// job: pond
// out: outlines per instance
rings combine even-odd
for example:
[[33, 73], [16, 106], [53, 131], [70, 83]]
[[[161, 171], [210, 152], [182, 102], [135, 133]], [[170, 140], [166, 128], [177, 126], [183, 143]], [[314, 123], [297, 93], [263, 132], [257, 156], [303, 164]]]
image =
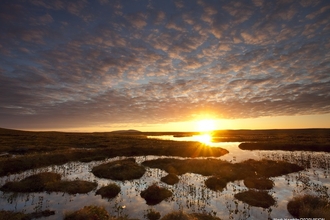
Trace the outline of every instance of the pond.
[[[131, 218], [146, 219], [145, 215], [151, 209], [159, 212], [163, 216], [168, 213], [177, 210], [182, 210], [188, 213], [196, 212], [201, 213], [210, 213], [224, 219], [256, 219], [279, 218], [290, 218], [291, 216], [288, 212], [286, 206], [289, 200], [295, 195], [307, 193], [329, 196], [330, 153], [271, 151], [243, 151], [238, 148], [239, 142], [215, 143], [209, 142], [210, 147], [221, 147], [227, 149], [230, 153], [218, 159], [225, 160], [236, 163], [249, 159], [262, 159], [283, 160], [301, 165], [307, 168], [303, 171], [274, 178], [275, 187], [268, 192], [276, 201], [275, 205], [269, 208], [253, 207], [233, 198], [236, 193], [247, 190], [242, 181], [230, 182], [223, 191], [213, 191], [207, 188], [204, 183], [207, 177], [196, 174], [185, 174], [179, 176], [180, 180], [177, 184], [171, 186], [160, 181], [161, 177], [168, 175], [164, 170], [147, 168], [147, 172], [138, 180], [124, 181], [115, 181], [96, 177], [90, 172], [93, 167], [106, 162], [122, 159], [126, 157], [118, 157], [105, 160], [86, 163], [78, 162], [72, 162], [59, 166], [51, 166], [27, 171], [20, 174], [15, 174], [0, 178], [0, 186], [9, 181], [18, 181], [30, 175], [47, 171], [62, 174], [62, 179], [71, 180], [79, 179], [98, 182], [98, 188], [111, 183], [116, 183], [122, 188], [119, 195], [112, 199], [103, 198], [99, 195], [95, 195], [95, 191], [85, 194], [70, 195], [65, 193], [6, 193], [0, 192], [0, 206], [5, 210], [21, 211], [28, 212], [41, 211], [46, 209], [55, 210], [55, 214], [44, 219], [62, 219], [67, 212], [74, 211], [88, 205], [104, 206], [112, 216], [127, 216]], [[139, 193], [153, 183], [157, 183], [173, 192], [173, 196], [156, 205], [148, 206], [144, 200]], [[168, 139], [180, 141], [195, 140], [196, 137], [183, 137], [163, 136], [154, 138]], [[138, 163], [148, 160], [168, 157], [150, 156], [134, 157]], [[181, 157], [177, 159], [187, 159]]]

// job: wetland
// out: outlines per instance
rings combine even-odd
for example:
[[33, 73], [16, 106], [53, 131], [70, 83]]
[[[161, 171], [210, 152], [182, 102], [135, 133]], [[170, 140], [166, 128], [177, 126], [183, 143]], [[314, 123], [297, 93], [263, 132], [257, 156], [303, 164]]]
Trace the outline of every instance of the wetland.
[[[329, 203], [329, 193], [330, 153], [326, 150], [330, 142], [330, 129], [251, 131], [217, 131], [212, 134], [212, 141], [205, 143], [199, 142], [199, 133], [153, 133], [139, 132], [127, 134], [110, 133], [73, 133], [51, 132], [31, 132], [0, 129], [0, 204], [2, 208], [0, 216], [15, 216], [19, 219], [40, 217], [44, 219], [74, 219], [75, 214], [99, 213], [106, 219], [169, 219], [174, 216], [181, 216], [181, 219], [255, 219], [305, 217], [296, 211], [300, 206], [297, 202], [306, 200], [298, 195], [312, 196], [323, 199], [319, 203], [327, 207]], [[326, 215], [326, 211], [316, 211], [312, 215]]]

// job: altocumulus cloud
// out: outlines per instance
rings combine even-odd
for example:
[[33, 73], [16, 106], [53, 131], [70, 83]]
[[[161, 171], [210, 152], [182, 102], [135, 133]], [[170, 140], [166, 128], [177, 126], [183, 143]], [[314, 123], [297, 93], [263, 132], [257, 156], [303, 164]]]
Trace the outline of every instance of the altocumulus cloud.
[[187, 1], [171, 0], [166, 1], [140, 0], [122, 1], [118, 0], [78, 1], [11, 0], [5, 0], [0, 2], [0, 40], [0, 120], [3, 127], [34, 127], [39, 128], [54, 127], [95, 126], [107, 123], [155, 123], [187, 120], [199, 112], [208, 111], [221, 118], [239, 118], [288, 115], [321, 114], [330, 113], [330, 4], [327, 0], [311, 1], [280, 0], [276, 1], [257, 0], [247, 1], [191, 0]]

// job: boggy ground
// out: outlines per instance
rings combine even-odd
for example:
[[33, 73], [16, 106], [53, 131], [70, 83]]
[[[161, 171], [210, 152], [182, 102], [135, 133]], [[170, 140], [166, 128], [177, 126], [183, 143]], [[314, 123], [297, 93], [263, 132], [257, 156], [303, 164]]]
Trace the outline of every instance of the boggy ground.
[[237, 180], [242, 180], [253, 177], [257, 178], [262, 177], [273, 177], [287, 174], [303, 170], [303, 168], [297, 165], [282, 161], [261, 160], [257, 161], [252, 159], [234, 164], [229, 162], [216, 159], [188, 159], [184, 160], [176, 159], [166, 158], [164, 159], [160, 159], [145, 161], [142, 164], [149, 167], [162, 169], [169, 173], [173, 173], [179, 175], [186, 173], [194, 173], [206, 176], [211, 176], [205, 183], [207, 187], [213, 190], [222, 190], [227, 184], [229, 182]]

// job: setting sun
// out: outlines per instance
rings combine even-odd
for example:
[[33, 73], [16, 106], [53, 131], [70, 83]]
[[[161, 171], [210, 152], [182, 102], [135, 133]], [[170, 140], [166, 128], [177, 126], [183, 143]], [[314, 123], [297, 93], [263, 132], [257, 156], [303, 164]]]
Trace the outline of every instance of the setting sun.
[[203, 119], [205, 120], [201, 120], [197, 122], [197, 130], [200, 132], [208, 132], [216, 129], [215, 122], [214, 120], [210, 119]]
[[210, 144], [212, 141], [212, 136], [208, 134], [204, 134], [202, 135], [198, 135], [194, 136], [194, 140], [195, 139], [200, 142], [206, 144]]

